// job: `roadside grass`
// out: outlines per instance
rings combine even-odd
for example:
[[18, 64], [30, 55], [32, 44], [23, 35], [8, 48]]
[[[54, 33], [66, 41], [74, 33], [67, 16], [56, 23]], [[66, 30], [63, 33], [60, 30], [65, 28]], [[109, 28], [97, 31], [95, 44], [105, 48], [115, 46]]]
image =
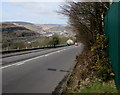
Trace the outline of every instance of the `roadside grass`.
[[96, 82], [89, 83], [87, 86], [83, 87], [84, 88], [79, 90], [78, 88], [77, 93], [118, 93], [118, 92], [115, 86], [114, 87], [114, 82], [112, 81], [105, 83], [106, 82], [94, 81]]

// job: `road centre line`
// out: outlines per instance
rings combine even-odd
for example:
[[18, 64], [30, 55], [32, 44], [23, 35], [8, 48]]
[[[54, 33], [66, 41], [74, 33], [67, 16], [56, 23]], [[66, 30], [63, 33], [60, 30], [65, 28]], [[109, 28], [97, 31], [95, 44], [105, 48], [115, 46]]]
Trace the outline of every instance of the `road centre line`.
[[57, 53], [61, 52], [67, 49], [62, 49], [64, 50], [59, 50], [54, 52], [43, 55], [36, 57], [23, 61], [18, 62], [13, 64], [1, 67], [0, 68], [0, 69], [4, 69], [12, 66], [19, 66], [25, 64], [25, 63], [35, 59], [41, 58], [47, 56]]

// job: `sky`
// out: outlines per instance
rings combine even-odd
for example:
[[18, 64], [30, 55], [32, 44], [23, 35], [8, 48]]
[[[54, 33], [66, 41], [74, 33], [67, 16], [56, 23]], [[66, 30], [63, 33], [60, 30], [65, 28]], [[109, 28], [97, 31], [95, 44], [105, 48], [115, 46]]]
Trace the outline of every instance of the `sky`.
[[[68, 18], [62, 15], [57, 13], [58, 12], [55, 12], [60, 10], [60, 7], [59, 6], [64, 4], [65, 2], [66, 1], [78, 1], [82, 2], [87, 1], [91, 1], [93, 2], [94, 0], [2, 0], [2, 3], [0, 3], [0, 13], [3, 15], [0, 15], [0, 22], [13, 21], [20, 21], [29, 22], [37, 24], [67, 24], [68, 22]], [[105, 1], [107, 0], [102, 0]], [[101, 0], [97, 0], [99, 1]]]
[[[20, 21], [29, 22], [37, 24], [67, 24], [68, 20], [67, 17], [64, 16], [56, 12], [60, 10], [60, 5], [64, 4], [64, 2], [61, 2], [59, 1], [61, 0], [57, 0], [60, 2], [52, 2], [51, 3], [50, 0], [48, 1], [50, 2], [33, 2], [34, 1], [30, 2], [17, 2], [20, 0], [17, 0], [15, 3], [15, 0], [7, 0], [6, 2], [2, 2], [2, 21], [0, 22], [13, 21]], [[10, 1], [12, 2], [9, 2]]]

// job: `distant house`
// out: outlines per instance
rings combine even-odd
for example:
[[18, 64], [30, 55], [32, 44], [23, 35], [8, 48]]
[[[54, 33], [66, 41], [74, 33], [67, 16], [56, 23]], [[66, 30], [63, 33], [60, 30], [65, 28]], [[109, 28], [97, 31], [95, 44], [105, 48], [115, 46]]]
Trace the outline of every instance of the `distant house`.
[[68, 39], [67, 42], [67, 44], [74, 44], [74, 41], [70, 39]]

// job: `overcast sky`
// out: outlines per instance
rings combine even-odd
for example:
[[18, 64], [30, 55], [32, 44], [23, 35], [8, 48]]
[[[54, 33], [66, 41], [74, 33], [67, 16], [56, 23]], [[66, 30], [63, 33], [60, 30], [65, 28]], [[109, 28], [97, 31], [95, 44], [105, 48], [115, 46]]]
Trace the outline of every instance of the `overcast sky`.
[[[59, 6], [65, 2], [15, 2], [15, 0], [6, 0], [9, 1], [13, 1], [11, 2], [2, 2], [2, 22], [7, 21], [21, 21], [34, 23], [41, 24], [66, 24], [68, 22], [66, 17], [57, 13], [58, 12], [55, 12], [60, 10], [60, 7]], [[18, 1], [20, 0], [16, 0]], [[27, 0], [23, 0], [25, 1]]]

